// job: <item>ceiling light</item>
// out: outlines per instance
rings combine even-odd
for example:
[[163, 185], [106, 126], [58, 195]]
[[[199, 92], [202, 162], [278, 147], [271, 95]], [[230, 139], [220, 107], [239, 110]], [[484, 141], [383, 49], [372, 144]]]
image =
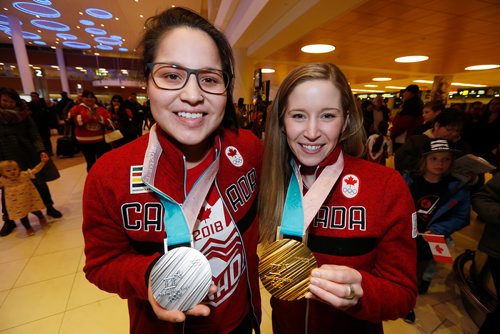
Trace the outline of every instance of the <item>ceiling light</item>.
[[64, 41], [63, 44], [64, 45], [71, 48], [82, 49], [88, 49], [92, 47], [88, 44], [80, 42], [70, 41]]
[[462, 83], [456, 82], [452, 82], [451, 85], [456, 86], [473, 87], [488, 87], [485, 85], [478, 84]]
[[371, 79], [374, 81], [388, 81], [392, 80], [392, 78], [388, 77], [376, 77]]
[[374, 88], [374, 87], [378, 87], [378, 85], [371, 84], [367, 84], [363, 86], [365, 87]]
[[354, 89], [350, 89], [354, 92], [368, 92], [379, 93], [383, 92], [382, 90], [378, 90], [362, 89], [358, 89], [352, 88]]
[[307, 53], [326, 53], [331, 52], [335, 50], [335, 46], [327, 44], [313, 44], [311, 45], [307, 45], [302, 47], [301, 50], [302, 52]]
[[432, 84], [433, 82], [433, 80], [424, 80], [418, 79], [420, 80], [415, 80], [412, 82], [417, 83], [421, 83]]
[[482, 70], [495, 69], [500, 67], [500, 65], [498, 64], [486, 64], [484, 65], [475, 65], [466, 67], [465, 70]]
[[263, 73], [274, 73], [275, 71], [274, 69], [268, 68], [262, 68], [261, 71]]
[[48, 18], [59, 18], [61, 15], [61, 13], [55, 9], [44, 5], [34, 3], [26, 2], [15, 2], [11, 5], [15, 8], [20, 11], [31, 15], [43, 17]]
[[385, 88], [390, 89], [395, 89], [399, 90], [404, 89], [407, 87], [395, 86], [385, 86]]
[[416, 55], [414, 56], [406, 56], [395, 58], [394, 61], [400, 63], [409, 63], [420, 62], [428, 60], [429, 58], [428, 56]]
[[87, 13], [87, 14], [93, 17], [103, 19], [110, 19], [114, 16], [109, 12], [101, 9], [93, 8], [89, 8], [84, 11]]
[[81, 19], [83, 20], [79, 20], [80, 23], [86, 26], [93, 26], [96, 24], [93, 21], [89, 20]]
[[107, 32], [105, 30], [97, 28], [85, 28], [85, 31], [90, 34], [101, 35], [107, 35]]
[[78, 39], [77, 36], [70, 34], [61, 33], [57, 33], [56, 36], [63, 39], [68, 40], [76, 40]]
[[70, 27], [64, 24], [54, 21], [38, 19], [35, 19], [30, 21], [34, 26], [45, 29], [55, 31], [61, 31], [61, 32], [70, 30]]

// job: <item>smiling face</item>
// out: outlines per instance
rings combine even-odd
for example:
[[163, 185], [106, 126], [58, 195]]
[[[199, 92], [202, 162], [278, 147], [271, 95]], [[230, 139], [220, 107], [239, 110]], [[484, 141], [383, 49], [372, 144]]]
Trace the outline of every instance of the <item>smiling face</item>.
[[[162, 90], [155, 85], [150, 74], [148, 80], [148, 96], [150, 100], [152, 113], [159, 126], [170, 136], [175, 140], [189, 161], [191, 155], [199, 156], [210, 149], [210, 136], [221, 124], [224, 114], [227, 97], [226, 93], [219, 95], [207, 93], [201, 90], [194, 74], [189, 76], [188, 81], [184, 87], [178, 90]], [[184, 27], [178, 27], [164, 34], [158, 45], [154, 62], [172, 64], [194, 69], [211, 69], [222, 70], [221, 60], [216, 45], [209, 35], [201, 30]]]
[[346, 118], [341, 106], [341, 95], [339, 90], [328, 80], [310, 80], [299, 84], [293, 89], [288, 98], [287, 108], [284, 117], [284, 129], [290, 149], [303, 166], [313, 169], [327, 157], [335, 148], [338, 144], [342, 133], [346, 125]]

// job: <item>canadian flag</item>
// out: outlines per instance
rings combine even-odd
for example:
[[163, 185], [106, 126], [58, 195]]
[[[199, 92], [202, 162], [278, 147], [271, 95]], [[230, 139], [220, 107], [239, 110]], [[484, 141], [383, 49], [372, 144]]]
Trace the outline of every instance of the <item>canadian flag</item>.
[[445, 240], [444, 235], [426, 234], [421, 234], [426, 241], [428, 242], [434, 258], [435, 262], [445, 263], [449, 263], [449, 264], [453, 263], [453, 259], [450, 253]]

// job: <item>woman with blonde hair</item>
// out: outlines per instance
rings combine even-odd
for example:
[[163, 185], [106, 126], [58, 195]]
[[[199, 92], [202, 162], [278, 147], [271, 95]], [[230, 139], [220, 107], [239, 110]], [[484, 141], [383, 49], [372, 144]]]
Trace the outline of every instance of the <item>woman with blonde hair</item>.
[[[261, 269], [261, 279], [265, 282], [270, 280], [272, 287], [286, 285], [304, 273], [296, 272], [290, 277], [281, 276], [292, 263], [317, 262], [317, 267], [311, 272], [305, 271], [307, 288], [305, 294], [283, 298], [276, 293], [271, 299], [273, 326], [274, 333], [329, 333], [333, 332], [372, 333], [383, 332], [382, 321], [402, 317], [414, 306], [416, 297], [415, 276], [415, 243], [412, 228], [413, 201], [402, 177], [392, 169], [360, 159], [364, 151], [365, 138], [361, 112], [357, 107], [347, 80], [338, 67], [332, 64], [307, 64], [295, 69], [285, 78], [276, 95], [267, 123], [260, 197], [260, 238], [266, 248], [273, 246], [279, 226], [279, 239], [293, 239], [309, 249], [313, 257], [288, 258], [286, 265], [270, 263], [275, 269], [270, 277]], [[265, 268], [267, 252], [265, 247], [259, 268]], [[278, 251], [274, 255], [286, 255], [286, 251]], [[302, 226], [290, 226], [292, 221]]]

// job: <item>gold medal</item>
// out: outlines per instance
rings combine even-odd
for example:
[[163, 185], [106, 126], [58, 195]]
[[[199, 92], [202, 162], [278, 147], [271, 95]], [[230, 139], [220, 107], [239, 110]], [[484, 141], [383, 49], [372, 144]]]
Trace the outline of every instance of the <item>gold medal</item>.
[[259, 262], [259, 273], [261, 281], [268, 292], [278, 299], [289, 301], [296, 300], [303, 298], [308, 291], [309, 279], [311, 271], [318, 266], [315, 258], [311, 251], [301, 242], [291, 239], [281, 239], [267, 245], [264, 249]]

